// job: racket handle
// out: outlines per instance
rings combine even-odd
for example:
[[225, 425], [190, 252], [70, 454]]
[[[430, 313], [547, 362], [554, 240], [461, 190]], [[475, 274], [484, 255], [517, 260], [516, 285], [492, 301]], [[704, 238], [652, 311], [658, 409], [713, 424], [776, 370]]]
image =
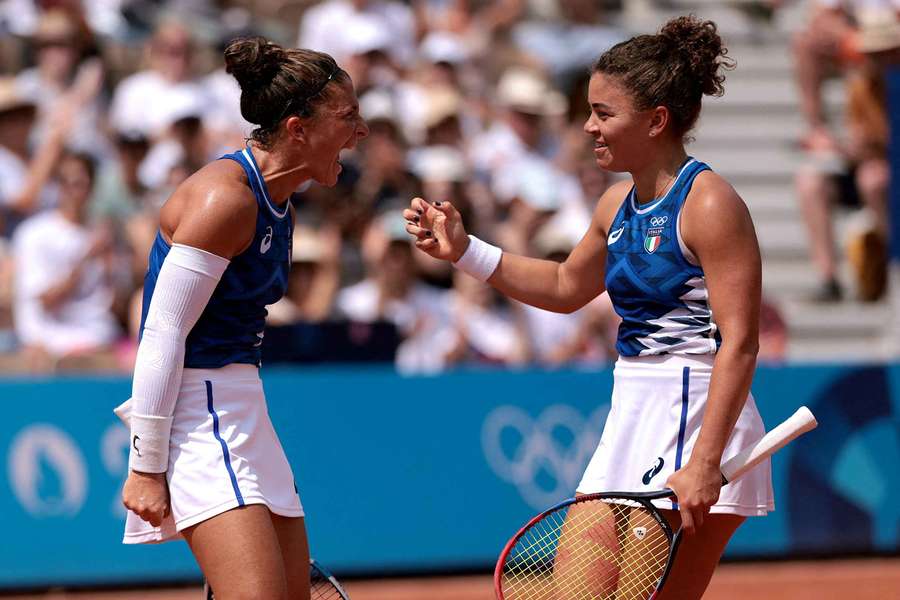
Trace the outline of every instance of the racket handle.
[[769, 457], [795, 438], [815, 428], [818, 424], [813, 414], [806, 406], [802, 406], [789, 418], [770, 431], [758, 441], [752, 444], [724, 463], [721, 468], [724, 484], [738, 478], [762, 461]]

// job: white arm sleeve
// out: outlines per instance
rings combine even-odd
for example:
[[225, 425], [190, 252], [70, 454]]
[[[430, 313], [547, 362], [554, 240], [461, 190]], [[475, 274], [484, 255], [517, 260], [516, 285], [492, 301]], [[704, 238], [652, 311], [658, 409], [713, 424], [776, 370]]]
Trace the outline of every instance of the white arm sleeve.
[[131, 431], [131, 451], [129, 463], [132, 470], [153, 473], [166, 472], [168, 465], [168, 449], [171, 424], [183, 372], [186, 338], [200, 317], [230, 261], [197, 248], [176, 244], [170, 250], [161, 267], [146, 316], [142, 337], [137, 354], [133, 380], [130, 421]]

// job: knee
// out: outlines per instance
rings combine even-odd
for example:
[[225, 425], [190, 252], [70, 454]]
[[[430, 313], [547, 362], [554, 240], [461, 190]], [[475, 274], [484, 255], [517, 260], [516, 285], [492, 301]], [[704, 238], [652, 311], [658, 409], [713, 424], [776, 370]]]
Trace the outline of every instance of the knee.
[[856, 178], [856, 184], [863, 197], [869, 199], [882, 199], [886, 197], [890, 177], [889, 168], [887, 162], [883, 160], [869, 160], [862, 163], [857, 167]]
[[830, 204], [830, 201], [827, 177], [821, 172], [811, 169], [803, 169], [798, 172], [795, 177], [795, 191], [800, 202], [804, 204]]

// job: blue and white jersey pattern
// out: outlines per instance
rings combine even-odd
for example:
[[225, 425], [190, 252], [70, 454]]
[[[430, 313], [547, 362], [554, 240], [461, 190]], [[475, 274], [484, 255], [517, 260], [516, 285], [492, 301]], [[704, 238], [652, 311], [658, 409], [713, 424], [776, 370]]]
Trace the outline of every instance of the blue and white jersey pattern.
[[636, 204], [633, 186], [618, 211], [609, 229], [605, 278], [606, 286], [615, 309], [622, 319], [618, 332], [617, 349], [621, 356], [639, 356], [669, 354], [714, 354], [722, 342], [709, 305], [705, 276], [700, 266], [686, 256], [689, 252], [680, 238], [679, 227], [681, 210], [696, 175], [710, 167], [692, 158], [687, 159], [669, 190], [663, 197], [641, 206]]
[[[187, 338], [184, 366], [188, 368], [218, 368], [235, 363], [259, 365], [261, 360], [261, 346], [267, 313], [266, 306], [276, 302], [285, 294], [291, 261], [293, 222], [289, 204], [279, 209], [272, 201], [258, 167], [249, 147], [221, 157], [237, 161], [244, 170], [258, 207], [254, 238], [249, 247], [231, 260], [203, 313]], [[159, 232], [150, 253], [148, 271], [145, 278], [141, 332], [161, 266], [170, 248]]]

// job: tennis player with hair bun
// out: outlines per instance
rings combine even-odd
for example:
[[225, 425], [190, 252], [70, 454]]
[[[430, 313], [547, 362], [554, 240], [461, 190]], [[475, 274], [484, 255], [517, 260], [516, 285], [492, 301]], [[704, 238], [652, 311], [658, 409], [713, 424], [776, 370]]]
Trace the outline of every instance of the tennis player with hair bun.
[[593, 64], [588, 95], [591, 113], [583, 129], [594, 139], [594, 154], [599, 168], [631, 174], [630, 180], [613, 185], [598, 201], [589, 230], [563, 264], [513, 255], [465, 233], [458, 211], [450, 203], [415, 198], [403, 213], [421, 251], [445, 260], [521, 302], [556, 312], [574, 312], [607, 289], [622, 322], [618, 334], [612, 406], [598, 447], [576, 491], [583, 494], [612, 490], [634, 492], [673, 488], [679, 502], [660, 501], [674, 527], [683, 523], [686, 535], [661, 598], [700, 599], [732, 534], [748, 516], [762, 516], [774, 507], [769, 462], [763, 463], [723, 489], [719, 464], [766, 433], [750, 392], [756, 362], [761, 284], [761, 259], [753, 224], [744, 202], [724, 179], [685, 151], [685, 139], [699, 117], [702, 96], [723, 94], [723, 68], [733, 67], [714, 23], [683, 16], [668, 22], [657, 35], [639, 35], [608, 50]]
[[243, 118], [258, 125], [248, 146], [207, 165], [179, 186], [161, 210], [160, 229], [151, 251], [145, 284], [142, 334], [134, 372], [132, 398], [116, 411], [131, 422], [129, 470], [122, 497], [128, 510], [124, 543], [158, 542], [183, 535], [219, 600], [256, 598], [268, 600], [306, 599], [310, 598], [309, 555], [302, 508], [289, 464], [269, 419], [258, 368], [267, 305], [276, 302], [286, 290], [294, 217], [288, 196], [309, 179], [333, 187], [340, 171], [339, 155], [368, 134], [350, 78], [326, 53], [284, 48], [258, 37], [234, 40], [225, 51], [226, 68], [240, 83]]

